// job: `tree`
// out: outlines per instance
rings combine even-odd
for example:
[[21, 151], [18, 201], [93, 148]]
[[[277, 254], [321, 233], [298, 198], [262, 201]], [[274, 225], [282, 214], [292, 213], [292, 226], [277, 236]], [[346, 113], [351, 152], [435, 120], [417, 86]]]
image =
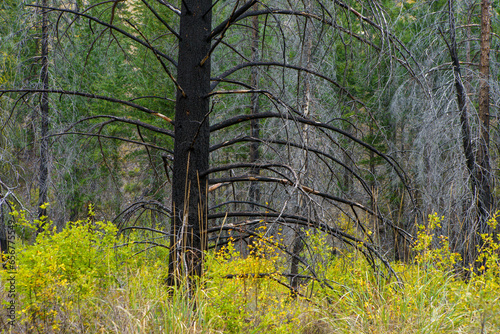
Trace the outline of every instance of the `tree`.
[[[254, 16], [252, 20], [251, 59], [254, 62], [259, 61], [259, 36], [260, 38], [259, 16]], [[251, 182], [249, 192], [250, 210], [256, 209], [254, 203], [258, 203], [260, 200], [260, 191], [258, 182]], [[257, 163], [260, 157], [259, 146], [260, 146], [258, 141], [250, 142], [249, 163]], [[259, 101], [259, 93], [251, 93], [251, 114], [255, 115], [260, 112]], [[260, 138], [260, 125], [258, 119], [254, 118], [251, 121], [251, 137], [256, 138]], [[252, 68], [251, 73], [250, 86], [258, 89], [259, 83], [259, 73], [257, 68]], [[251, 174], [259, 175], [259, 168], [251, 169]], [[253, 10], [258, 10], [258, 2], [253, 6]]]
[[[41, 133], [40, 158], [39, 187], [38, 214], [39, 219], [42, 217], [47, 215], [46, 209], [44, 205], [47, 201], [48, 183], [48, 179], [49, 173], [48, 169], [49, 163], [48, 135], [49, 121], [49, 99], [48, 95], [49, 83], [49, 75], [48, 68], [49, 64], [48, 57], [49, 50], [48, 21], [48, 14], [46, 8], [48, 4], [47, 0], [42, 0], [41, 7], [42, 22], [41, 51], [41, 64], [40, 79], [43, 91], [41, 94], [40, 104], [41, 118], [40, 125]], [[39, 228], [39, 232], [41, 232], [41, 225]]]
[[[252, 228], [259, 224], [269, 225], [269, 234], [281, 231], [290, 240], [292, 231], [307, 227], [326, 234], [340, 244], [360, 249], [374, 266], [378, 260], [389, 265], [372, 236], [365, 216], [373, 217], [378, 225], [385, 225], [410, 241], [411, 236], [392, 222], [379, 206], [373, 188], [381, 186], [374, 174], [377, 169], [367, 170], [359, 163], [370, 155], [375, 156], [407, 186], [403, 170], [389, 156], [356, 136], [365, 130], [363, 122], [355, 123], [343, 116], [373, 107], [361, 93], [358, 66], [344, 72], [344, 84], [337, 80], [337, 47], [348, 49], [353, 45], [359, 46], [359, 54], [353, 52], [344, 60], [350, 64], [362, 63], [376, 55], [383, 57], [387, 55], [406, 71], [412, 72], [406, 57], [411, 56], [395, 35], [390, 32], [380, 5], [367, 2], [302, 3], [297, 7], [278, 1], [258, 4], [253, 0], [245, 2], [181, 0], [181, 9], [163, 0], [142, 2], [113, 1], [110, 5], [90, 2], [87, 8], [34, 6], [61, 14], [57, 28], [60, 38], [57, 42], [65, 53], [71, 53], [82, 32], [89, 41], [83, 66], [69, 76], [59, 76], [50, 88], [4, 89], [2, 94], [27, 93], [48, 93], [61, 95], [61, 100], [72, 98], [75, 104], [88, 103], [76, 99], [84, 98], [99, 101], [96, 112], [67, 122], [57, 135], [77, 135], [95, 138], [111, 177], [114, 169], [108, 161], [110, 153], [101, 144], [106, 140], [119, 145], [138, 145], [147, 155], [155, 172], [154, 154], [161, 152], [166, 174], [144, 197], [152, 196], [165, 187], [171, 190], [171, 207], [155, 198], [137, 200], [135, 204], [123, 205], [125, 210], [121, 216], [127, 218], [143, 209], [160, 211], [171, 216], [170, 226], [160, 228], [130, 224], [124, 229], [155, 230], [163, 236], [168, 235], [170, 284], [175, 284], [179, 276], [202, 275], [203, 254], [206, 249], [229, 241], [219, 235], [223, 231], [239, 232], [239, 238], [260, 237]], [[86, 66], [99, 66], [90, 62], [107, 52], [103, 44], [123, 54], [123, 64], [136, 74], [152, 66], [151, 72], [162, 73], [162, 85], [119, 82], [130, 87], [122, 91], [103, 85]], [[241, 95], [261, 99], [259, 112], [242, 112]], [[239, 38], [249, 26], [254, 32], [251, 44], [261, 45], [259, 59]], [[171, 106], [154, 102], [160, 97], [169, 102], [175, 90], [175, 116], [172, 121]], [[305, 264], [297, 249], [295, 253], [285, 247], [282, 251], [296, 262]], [[351, 190], [344, 190], [342, 176], [352, 175]], [[67, 77], [89, 80], [79, 87], [73, 86]], [[253, 186], [259, 186], [259, 193], [243, 198]], [[231, 204], [244, 204], [254, 210], [245, 211]], [[148, 22], [158, 23], [158, 29], [148, 29]], [[252, 143], [252, 158], [248, 159], [248, 143]], [[341, 226], [344, 219], [356, 228]], [[304, 265], [314, 277], [314, 266]], [[173, 159], [172, 179], [168, 174]], [[367, 181], [367, 175], [372, 177], [372, 188]], [[344, 148], [346, 142], [352, 147], [349, 151]], [[113, 104], [113, 112], [104, 113]], [[178, 48], [178, 62], [173, 55]], [[297, 157], [303, 157], [304, 162], [296, 162]], [[315, 100], [314, 112], [309, 106]], [[144, 243], [159, 244], [149, 239]]]
[[208, 176], [205, 172], [209, 169], [210, 124], [209, 120], [210, 108], [209, 100], [211, 65], [210, 59], [211, 47], [210, 31], [211, 33], [212, 5], [211, 0], [198, 1], [194, 0], [182, 1], [182, 7], [180, 17], [179, 52], [177, 70], [177, 91], [175, 121], [175, 136], [172, 202], [171, 247], [169, 265], [169, 272], [171, 277], [177, 277], [182, 273], [189, 276], [202, 274], [203, 253], [207, 248], [207, 196]]
[[478, 172], [478, 181], [480, 188], [478, 197], [479, 201], [479, 216], [480, 224], [479, 233], [488, 233], [488, 228], [486, 222], [490, 217], [491, 211], [493, 207], [491, 191], [491, 178], [490, 155], [489, 151], [490, 143], [490, 120], [490, 109], [489, 86], [491, 35], [491, 1], [487, 0], [481, 0], [481, 30], [479, 74], [479, 95], [478, 100], [479, 108], [478, 109], [480, 124], [478, 158], [477, 158], [479, 167]]

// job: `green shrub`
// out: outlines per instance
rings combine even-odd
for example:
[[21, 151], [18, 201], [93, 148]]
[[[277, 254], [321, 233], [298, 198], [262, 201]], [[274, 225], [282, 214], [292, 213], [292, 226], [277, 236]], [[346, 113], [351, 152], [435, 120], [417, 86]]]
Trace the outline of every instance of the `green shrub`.
[[[14, 218], [16, 226], [24, 228], [32, 233], [39, 225], [43, 226], [43, 231], [37, 235], [34, 243], [30, 244], [19, 241], [15, 244], [17, 265], [16, 282], [21, 310], [21, 318], [28, 319], [33, 323], [40, 323], [57, 328], [56, 316], [59, 309], [71, 309], [75, 303], [92, 297], [115, 281], [117, 274], [130, 258], [130, 250], [126, 248], [114, 248], [121, 238], [117, 236], [117, 228], [110, 222], [92, 222], [91, 212], [88, 219], [69, 223], [61, 232], [57, 232], [51, 221], [40, 220], [28, 221], [24, 211], [15, 211], [11, 213]], [[7, 272], [1, 272], [5, 276]]]

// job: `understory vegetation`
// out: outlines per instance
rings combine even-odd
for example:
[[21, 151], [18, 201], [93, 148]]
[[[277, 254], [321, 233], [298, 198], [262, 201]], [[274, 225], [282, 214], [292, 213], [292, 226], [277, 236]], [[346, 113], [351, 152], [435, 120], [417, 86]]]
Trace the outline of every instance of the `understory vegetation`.
[[[252, 243], [249, 256], [240, 254], [237, 240], [231, 240], [226, 245], [206, 254], [205, 275], [190, 287], [185, 282], [176, 287], [166, 287], [165, 282], [167, 249], [161, 247], [149, 248], [139, 241], [145, 236], [120, 234], [113, 223], [93, 221], [92, 212], [87, 219], [67, 224], [66, 228], [58, 233], [51, 222], [28, 221], [22, 211], [14, 211], [12, 216], [26, 237], [42, 223], [44, 231], [36, 236], [36, 243], [23, 242], [20, 237], [15, 245], [17, 268], [15, 279], [16, 327], [1, 323], [2, 333], [384, 333], [497, 333], [500, 329], [500, 270], [498, 256], [498, 235], [484, 234], [477, 268], [459, 268], [460, 256], [452, 252], [445, 237], [436, 234], [442, 218], [433, 213], [419, 228], [417, 240], [413, 247], [415, 261], [408, 263], [391, 263], [398, 277], [387, 277], [374, 271], [360, 251], [344, 247], [338, 250], [321, 234], [307, 232], [308, 245], [315, 250], [317, 280], [302, 276], [300, 288], [294, 291], [287, 282], [278, 231], [275, 237], [266, 237], [266, 226], [257, 230], [261, 237]], [[8, 270], [1, 271], [2, 300], [7, 300]], [[496, 216], [488, 222], [493, 229], [497, 226]]]

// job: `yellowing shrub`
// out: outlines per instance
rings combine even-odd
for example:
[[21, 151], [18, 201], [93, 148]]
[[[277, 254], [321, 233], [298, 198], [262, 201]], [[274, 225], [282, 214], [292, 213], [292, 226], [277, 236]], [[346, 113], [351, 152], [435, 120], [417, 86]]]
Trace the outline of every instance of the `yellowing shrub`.
[[[43, 231], [37, 235], [34, 244], [29, 244], [18, 241], [15, 246], [17, 267], [16, 278], [16, 285], [20, 312], [26, 314], [20, 318], [29, 319], [34, 323], [42, 322], [57, 329], [57, 324], [53, 321], [59, 308], [67, 310], [72, 308], [74, 303], [91, 297], [114, 281], [119, 268], [131, 256], [129, 248], [114, 248], [120, 239], [117, 235], [117, 228], [110, 222], [93, 222], [89, 219], [75, 222], [69, 222], [61, 232], [57, 232], [52, 222], [28, 221], [24, 212], [14, 211], [12, 214], [16, 221], [16, 226], [34, 230], [41, 222], [43, 226]], [[1, 275], [6, 276], [7, 272], [1, 271]]]

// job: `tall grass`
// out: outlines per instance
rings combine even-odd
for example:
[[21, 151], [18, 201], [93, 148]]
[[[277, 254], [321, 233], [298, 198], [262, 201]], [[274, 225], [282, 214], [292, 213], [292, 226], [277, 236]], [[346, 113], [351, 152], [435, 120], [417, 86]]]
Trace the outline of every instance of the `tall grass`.
[[[4, 301], [0, 316], [0, 332], [6, 333], [305, 333], [500, 333], [500, 279], [498, 263], [498, 245], [492, 235], [484, 235], [480, 272], [470, 272], [466, 281], [457, 269], [457, 255], [451, 252], [446, 239], [433, 234], [439, 223], [439, 217], [432, 215], [427, 226], [422, 226], [414, 250], [418, 254], [414, 263], [392, 263], [404, 284], [377, 275], [360, 254], [347, 249], [335, 257], [323, 257], [321, 252], [328, 252], [330, 247], [321, 237], [309, 234], [310, 242], [324, 261], [317, 271], [317, 275], [328, 281], [331, 287], [321, 286], [318, 282], [304, 281], [298, 297], [294, 298], [286, 286], [287, 278], [280, 274], [287, 270], [283, 256], [267, 242], [256, 243], [251, 256], [242, 257], [231, 243], [222, 249], [207, 254], [205, 276], [188, 295], [186, 287], [168, 288], [163, 283], [166, 270], [166, 251], [132, 256], [140, 245], [116, 248], [124, 242], [109, 223], [76, 222], [58, 234], [49, 227], [33, 244], [18, 242], [16, 246], [17, 275], [16, 280], [16, 319], [13, 327], [5, 321], [9, 303], [7, 271], [1, 271], [0, 299]], [[19, 224], [31, 225], [26, 220]]]

